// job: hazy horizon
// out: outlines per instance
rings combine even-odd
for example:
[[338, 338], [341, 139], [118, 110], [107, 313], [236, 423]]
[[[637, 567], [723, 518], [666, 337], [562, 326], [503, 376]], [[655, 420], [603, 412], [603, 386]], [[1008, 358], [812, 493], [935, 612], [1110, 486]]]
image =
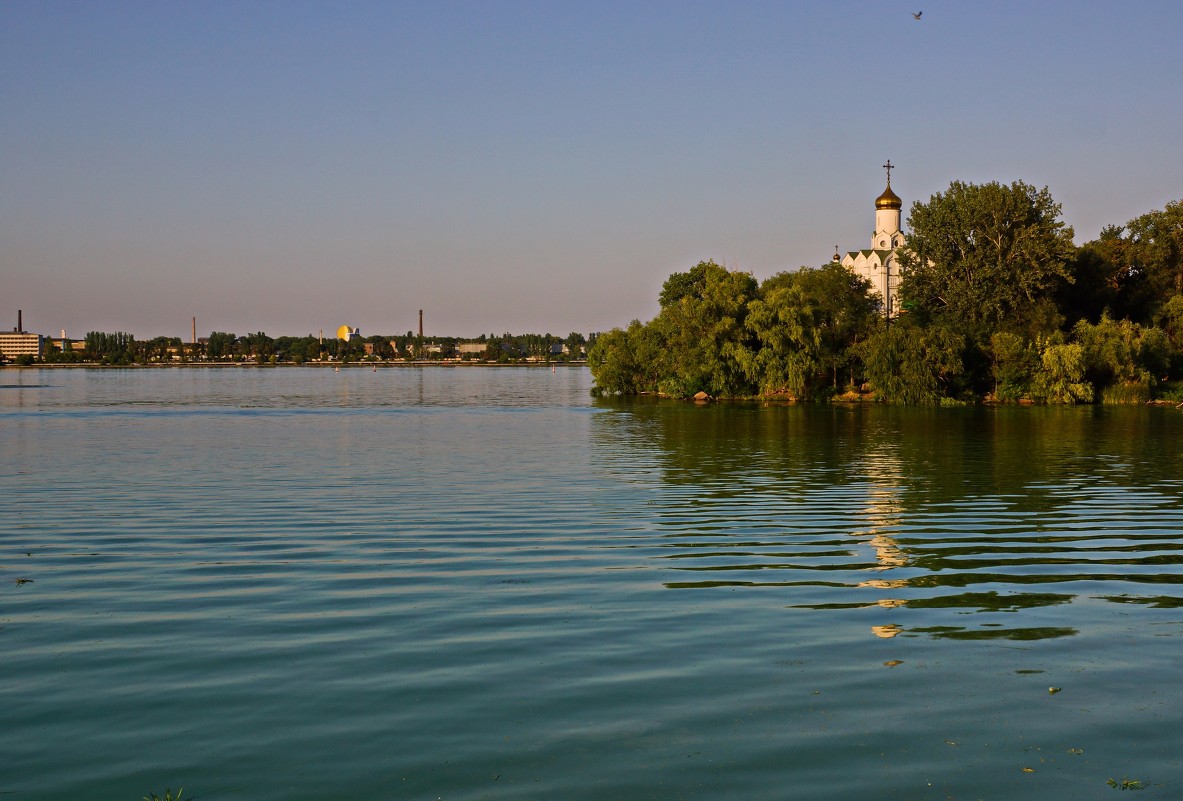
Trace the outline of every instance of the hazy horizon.
[[957, 180], [1048, 185], [1078, 243], [1180, 197], [1177, 144], [1183, 136], [1175, 38], [1183, 26], [1183, 6], [1176, 3], [924, 4], [922, 21], [911, 4], [879, 0], [834, 4], [667, 2], [575, 5], [531, 2], [86, 4], [16, 0], [0, 5], [0, 172], [0, 329], [11, 330], [21, 308], [26, 329], [49, 335], [125, 330], [139, 338], [189, 335], [194, 314], [201, 337], [213, 330], [299, 336], [352, 324], [365, 334], [415, 331], [423, 308], [427, 336], [603, 331], [655, 315], [659, 288], [668, 275], [708, 258], [763, 278], [867, 245], [887, 158], [897, 165], [891, 183], [908, 208]]

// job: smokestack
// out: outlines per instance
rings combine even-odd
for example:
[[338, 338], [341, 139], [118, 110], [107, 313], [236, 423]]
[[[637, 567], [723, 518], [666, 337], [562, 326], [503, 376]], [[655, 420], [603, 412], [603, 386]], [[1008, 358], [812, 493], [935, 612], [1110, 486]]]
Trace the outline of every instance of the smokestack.
[[419, 311], [419, 338], [422, 339], [423, 335], [423, 311], [421, 308]]
[[196, 331], [196, 320], [195, 315], [192, 319], [192, 329], [191, 344], [197, 344]]
[[23, 333], [23, 322], [22, 318], [23, 314], [22, 310], [18, 310], [18, 324], [16, 330], [17, 333]]

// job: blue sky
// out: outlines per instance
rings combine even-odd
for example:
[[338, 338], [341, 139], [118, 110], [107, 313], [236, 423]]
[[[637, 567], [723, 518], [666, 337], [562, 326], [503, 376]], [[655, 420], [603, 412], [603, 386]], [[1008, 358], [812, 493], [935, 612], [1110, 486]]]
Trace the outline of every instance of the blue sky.
[[192, 315], [200, 329], [299, 335], [351, 324], [371, 333], [406, 333], [425, 309], [425, 331], [436, 335], [603, 330], [653, 316], [664, 278], [709, 257], [762, 278], [867, 245], [887, 158], [897, 165], [892, 185], [908, 206], [946, 188], [951, 181], [1023, 181], [1050, 189], [1081, 244], [1101, 230], [1183, 197], [1183, 97], [1178, 40], [1183, 31], [1183, 3], [1151, 0], [1136, 2], [664, 2], [83, 2], [5, 0], [0, 15], [0, 328], [22, 308], [27, 329], [45, 333], [126, 330], [140, 337], [188, 334]]

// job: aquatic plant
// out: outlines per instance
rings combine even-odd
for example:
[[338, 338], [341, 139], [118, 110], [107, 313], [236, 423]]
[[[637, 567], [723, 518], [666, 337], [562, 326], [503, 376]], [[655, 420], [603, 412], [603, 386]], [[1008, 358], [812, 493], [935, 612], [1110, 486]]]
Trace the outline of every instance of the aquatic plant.
[[159, 796], [154, 793], [149, 795], [143, 796], [143, 801], [192, 801], [192, 798], [187, 799], [183, 797], [183, 788], [179, 788], [175, 796], [170, 789], [166, 788], [164, 796]]

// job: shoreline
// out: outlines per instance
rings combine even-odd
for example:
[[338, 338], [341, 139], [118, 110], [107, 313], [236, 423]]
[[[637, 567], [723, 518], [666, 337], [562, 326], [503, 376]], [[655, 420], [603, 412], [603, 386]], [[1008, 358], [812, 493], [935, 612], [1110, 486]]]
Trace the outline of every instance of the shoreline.
[[300, 364], [292, 362], [261, 363], [253, 362], [199, 362], [104, 364], [93, 362], [55, 363], [37, 363], [29, 365], [1, 364], [0, 369], [157, 369], [212, 368], [245, 368], [268, 369], [301, 367], [321, 369], [332, 368], [347, 368], [352, 369], [381, 368], [446, 367], [460, 368], [477, 367], [499, 368], [516, 367], [538, 368], [555, 367], [587, 367], [587, 360], [574, 360], [567, 362], [527, 362], [521, 363], [473, 362], [437, 360], [433, 361], [420, 360], [409, 362], [307, 362]]

